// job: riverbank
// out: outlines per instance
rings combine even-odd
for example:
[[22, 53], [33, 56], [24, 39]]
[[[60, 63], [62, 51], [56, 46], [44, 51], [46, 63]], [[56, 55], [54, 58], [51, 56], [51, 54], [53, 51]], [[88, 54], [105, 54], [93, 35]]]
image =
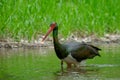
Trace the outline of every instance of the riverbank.
[[[114, 34], [116, 35], [111, 34], [113, 35], [109, 34], [106, 34], [106, 35], [102, 37], [98, 37], [94, 35], [84, 37], [80, 37], [73, 35], [72, 35], [65, 39], [63, 38], [59, 38], [60, 42], [62, 43], [71, 41], [84, 42], [91, 44], [95, 44], [99, 45], [103, 44], [102, 45], [110, 44], [114, 44], [119, 45], [120, 43], [120, 35]], [[34, 40], [30, 41], [21, 39], [19, 42], [17, 42], [11, 39], [0, 39], [0, 48], [11, 48], [9, 49], [16, 48], [33, 48], [48, 47], [53, 47], [52, 38], [51, 37], [47, 38], [45, 42], [44, 43], [44, 44], [41, 43], [42, 37], [42, 35], [38, 40]]]

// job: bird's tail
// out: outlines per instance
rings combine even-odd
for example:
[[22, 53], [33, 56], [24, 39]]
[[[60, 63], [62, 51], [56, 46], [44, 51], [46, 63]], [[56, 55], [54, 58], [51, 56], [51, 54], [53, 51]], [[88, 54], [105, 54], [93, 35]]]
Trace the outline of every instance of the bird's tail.
[[95, 52], [97, 56], [101, 57], [101, 54], [100, 56], [99, 51], [101, 51], [101, 49], [92, 45], [88, 45], [95, 49]]

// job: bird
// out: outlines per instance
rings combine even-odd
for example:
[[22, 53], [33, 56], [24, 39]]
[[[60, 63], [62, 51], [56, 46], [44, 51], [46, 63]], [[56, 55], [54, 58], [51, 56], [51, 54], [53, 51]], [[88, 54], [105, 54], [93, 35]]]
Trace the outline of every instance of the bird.
[[72, 65], [76, 66], [82, 61], [87, 59], [91, 59], [95, 57], [96, 56], [101, 56], [99, 53], [99, 52], [101, 49], [92, 45], [88, 44], [84, 42], [73, 42], [75, 41], [64, 43], [60, 43], [58, 37], [58, 26], [56, 22], [52, 22], [50, 25], [50, 27], [48, 31], [45, 35], [42, 40], [43, 43], [44, 41], [51, 32], [53, 31], [53, 39], [54, 49], [57, 56], [61, 61], [61, 69], [63, 72], [63, 63], [64, 61], [67, 65], [67, 69], [69, 69], [73, 66]]

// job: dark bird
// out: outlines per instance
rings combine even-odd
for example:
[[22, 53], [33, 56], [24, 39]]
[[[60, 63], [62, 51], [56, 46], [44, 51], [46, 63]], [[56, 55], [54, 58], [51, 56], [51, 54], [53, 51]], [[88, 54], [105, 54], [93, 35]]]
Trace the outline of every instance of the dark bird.
[[84, 43], [74, 42], [70, 42], [65, 44], [61, 44], [58, 39], [58, 27], [57, 23], [53, 22], [54, 23], [50, 24], [50, 27], [48, 31], [44, 37], [42, 41], [43, 42], [50, 33], [51, 32], [53, 31], [53, 38], [54, 48], [57, 56], [61, 61], [61, 68], [63, 72], [63, 63], [64, 61], [67, 65], [67, 68], [71, 68], [72, 64], [76, 66], [79, 65], [77, 64], [83, 60], [90, 59], [91, 59], [95, 57], [96, 56], [100, 56], [99, 52], [97, 51], [102, 50], [98, 48], [92, 45], [91, 45]]

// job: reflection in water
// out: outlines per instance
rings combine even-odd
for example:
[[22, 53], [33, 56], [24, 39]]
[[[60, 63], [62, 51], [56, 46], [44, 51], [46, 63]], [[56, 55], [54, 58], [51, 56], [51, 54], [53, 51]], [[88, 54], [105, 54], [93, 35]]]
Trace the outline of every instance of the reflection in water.
[[[120, 68], [117, 67], [120, 67], [120, 65], [108, 65], [110, 64], [106, 65], [108, 64], [104, 64], [102, 65], [93, 65], [85, 66], [79, 69], [73, 69], [69, 71], [66, 71], [62, 74], [59, 72], [58, 71], [56, 75], [58, 76], [56, 80], [119, 80], [120, 78], [119, 76], [115, 78], [111, 77], [112, 78], [108, 78], [106, 74], [102, 72], [101, 66], [103, 68], [108, 67], [106, 68], [110, 68], [111, 67], [120, 69]], [[106, 72], [107, 73], [110, 71]], [[111, 74], [110, 76], [112, 76]]]
[[[102, 57], [96, 57], [96, 58], [89, 60], [85, 60], [87, 61], [83, 64], [81, 64], [79, 69], [75, 69], [75, 68], [72, 69], [67, 71], [66, 69], [63, 71], [66, 71], [62, 74], [61, 75], [60, 68], [60, 62], [58, 58], [57, 58], [53, 49], [44, 48], [40, 49], [8, 49], [10, 50], [4, 49], [0, 49], [0, 80], [120, 80], [120, 76], [119, 72], [120, 68], [120, 52], [119, 47], [112, 48], [104, 47], [101, 53]], [[63, 66], [66, 67], [66, 65]]]

